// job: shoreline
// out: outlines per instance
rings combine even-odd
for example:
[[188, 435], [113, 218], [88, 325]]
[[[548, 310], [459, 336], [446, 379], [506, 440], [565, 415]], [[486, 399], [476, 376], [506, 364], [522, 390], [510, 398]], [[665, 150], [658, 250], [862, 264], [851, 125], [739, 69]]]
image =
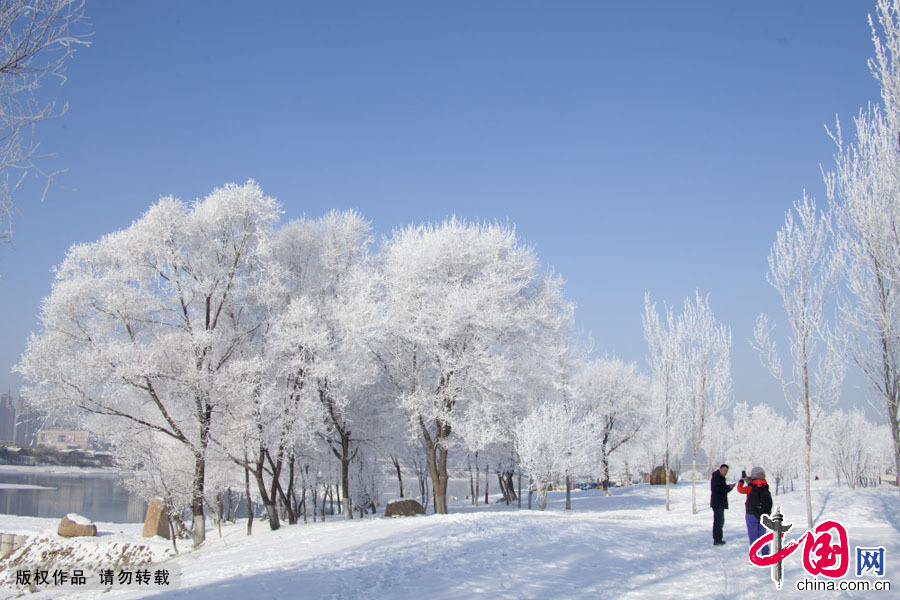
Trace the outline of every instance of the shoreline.
[[109, 467], [83, 467], [63, 465], [10, 465], [0, 464], [0, 473], [6, 472], [15, 473], [34, 473], [38, 472], [52, 474], [74, 474], [78, 473], [91, 474], [127, 475], [131, 472]]

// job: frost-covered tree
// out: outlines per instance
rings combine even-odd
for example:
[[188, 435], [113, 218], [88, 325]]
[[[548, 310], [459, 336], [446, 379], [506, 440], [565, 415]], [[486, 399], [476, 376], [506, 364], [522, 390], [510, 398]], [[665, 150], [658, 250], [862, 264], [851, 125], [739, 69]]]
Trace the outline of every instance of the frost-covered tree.
[[685, 408], [691, 454], [692, 513], [696, 513], [696, 462], [707, 432], [708, 420], [722, 413], [731, 403], [731, 377], [730, 366], [731, 334], [728, 328], [719, 323], [711, 311], [707, 300], [697, 293], [693, 302], [686, 298], [683, 311], [676, 320], [676, 392], [681, 398], [680, 404]]
[[822, 339], [826, 334], [825, 308], [835, 276], [834, 260], [828, 244], [830, 217], [817, 211], [815, 203], [804, 194], [802, 200], [794, 202], [794, 212], [787, 211], [784, 226], [778, 231], [769, 255], [767, 279], [782, 297], [790, 331], [789, 339], [792, 367], [789, 375], [784, 374], [767, 317], [760, 314], [754, 330], [754, 339], [764, 364], [781, 384], [786, 401], [803, 426], [805, 437], [805, 474], [808, 527], [813, 528], [811, 491], [813, 442], [816, 424], [823, 411], [835, 402], [840, 392], [845, 367], [835, 343], [827, 343]]
[[[523, 469], [515, 447], [516, 427], [520, 421], [548, 399], [556, 399], [567, 404], [572, 413], [584, 416], [584, 403], [579, 400], [575, 379], [583, 371], [588, 347], [575, 337], [571, 311], [564, 306], [558, 326], [544, 331], [543, 340], [508, 348], [513, 355], [504, 365], [504, 374], [499, 377], [497, 390], [508, 400], [504, 403], [491, 405], [496, 408], [502, 406], [503, 410], [492, 410], [492, 414], [486, 415], [496, 426], [496, 432], [491, 435], [496, 441], [487, 447], [499, 481], [501, 493], [509, 500], [515, 497], [512, 480], [515, 469], [519, 471], [518, 485], [521, 491]], [[575, 473], [565, 475], [566, 497], [566, 509], [571, 509], [571, 492]]]
[[850, 144], [844, 145], [839, 122], [832, 136], [838, 148], [835, 170], [826, 174], [826, 183], [833, 214], [836, 239], [843, 277], [851, 299], [842, 303], [842, 314], [852, 336], [846, 352], [867, 377], [886, 411], [886, 419], [893, 433], [895, 473], [900, 472], [900, 182], [896, 176], [900, 171], [900, 154], [897, 146], [900, 127], [900, 4], [897, 0], [878, 0], [877, 11], [881, 34], [870, 19], [876, 56], [869, 61], [870, 70], [881, 85], [882, 104], [860, 112], [855, 121], [855, 136]]
[[435, 496], [435, 511], [446, 514], [448, 444], [453, 433], [467, 446], [476, 450], [497, 438], [502, 430], [494, 416], [505, 413], [516, 400], [506, 393], [508, 379], [538, 361], [522, 361], [529, 355], [543, 356], [545, 365], [557, 364], [553, 346], [543, 344], [568, 323], [572, 307], [563, 299], [560, 279], [541, 273], [535, 252], [520, 242], [512, 228], [495, 223], [474, 224], [452, 219], [439, 224], [398, 229], [383, 247], [380, 263], [379, 333], [371, 338], [371, 349], [381, 370], [391, 385], [413, 432], [424, 444]]
[[[716, 320], [709, 307], [708, 301], [697, 293], [694, 301], [685, 299], [683, 312], [676, 317], [672, 309], [667, 307], [665, 325], [661, 322], [654, 305], [650, 303], [649, 293], [645, 297], [644, 329], [650, 352], [650, 361], [653, 372], [655, 395], [653, 405], [665, 432], [665, 473], [669, 470], [668, 466], [673, 440], [677, 440], [682, 427], [690, 444], [692, 460], [692, 511], [696, 513], [696, 460], [703, 443], [708, 420], [721, 413], [731, 401], [730, 353], [731, 345], [730, 331]], [[668, 477], [666, 477], [667, 497], [666, 505], [668, 510]]]
[[734, 406], [733, 417], [734, 428], [732, 450], [733, 462], [749, 473], [752, 467], [759, 466], [766, 471], [768, 481], [773, 484], [777, 495], [779, 486], [794, 476], [803, 463], [804, 450], [803, 428], [798, 426], [798, 421], [788, 421], [766, 404], [760, 404], [751, 408], [745, 403], [739, 403]]
[[877, 458], [884, 446], [874, 442], [876, 428], [874, 424], [868, 421], [862, 410], [857, 407], [849, 411], [835, 410], [824, 419], [823, 428], [824, 446], [827, 450], [829, 460], [839, 482], [842, 477], [851, 489], [866, 484], [866, 478], [874, 466], [884, 463]]
[[[494, 463], [498, 482], [498, 487], [502, 500], [508, 505], [512, 502], [518, 500], [521, 507], [521, 500], [520, 496], [522, 481], [522, 471], [518, 457], [515, 451], [514, 441], [514, 437], [512, 437], [499, 447], [498, 455]], [[519, 475], [519, 492], [517, 492], [514, 480], [514, 476], [517, 470]]]
[[708, 470], [710, 472], [722, 464], [728, 462], [729, 453], [733, 446], [733, 431], [726, 417], [720, 414], [708, 420], [706, 424], [706, 432], [703, 440], [702, 447], [707, 458]]
[[678, 341], [679, 329], [671, 307], [665, 307], [665, 322], [661, 321], [655, 304], [650, 302], [650, 293], [646, 293], [644, 302], [643, 327], [649, 350], [648, 362], [651, 368], [651, 391], [649, 405], [653, 426], [662, 430], [661, 448], [665, 475], [666, 511], [670, 510], [670, 485], [668, 476], [672, 455], [678, 455], [684, 445], [684, 414], [683, 395], [679, 394], [678, 379]]
[[869, 478], [873, 485], [881, 482], [882, 475], [894, 475], [893, 479], [896, 481], [895, 463], [893, 454], [894, 442], [891, 428], [887, 423], [872, 426], [869, 438], [870, 463]]
[[381, 491], [381, 475], [378, 465], [377, 456], [370, 447], [363, 450], [356, 461], [349, 480], [351, 493], [349, 497], [344, 497], [343, 502], [347, 503], [352, 502], [352, 506], [359, 511], [360, 519], [369, 512], [375, 514], [377, 510], [376, 505]]
[[[368, 250], [371, 239], [370, 224], [354, 211], [342, 212], [332, 211], [318, 221], [320, 248], [317, 267], [318, 278], [311, 295], [318, 321], [326, 333], [324, 345], [311, 346], [315, 361], [311, 374], [315, 376], [317, 398], [325, 418], [323, 438], [341, 464], [341, 481], [344, 517], [350, 518], [352, 511], [350, 488], [350, 463], [362, 442], [374, 444], [383, 400], [372, 357], [362, 342], [374, 319], [371, 283], [374, 276]], [[373, 494], [375, 489], [371, 466], [360, 465], [357, 472], [369, 493]]]
[[259, 353], [268, 350], [258, 338], [249, 355], [232, 362], [227, 372], [227, 385], [220, 390], [221, 397], [226, 399], [222, 420], [214, 438], [223, 452], [236, 464], [243, 468], [248, 479], [252, 476], [256, 489], [272, 530], [281, 527], [277, 507], [280, 500], [290, 524], [296, 522], [297, 517], [291, 497], [295, 478], [299, 475], [295, 470], [297, 453], [308, 449], [319, 415], [317, 407], [301, 394], [302, 389], [296, 389], [277, 376], [277, 369]]
[[368, 249], [371, 239], [370, 224], [354, 211], [332, 211], [314, 222], [304, 220], [292, 222], [276, 235], [273, 242], [280, 290], [269, 294], [274, 300], [272, 328], [267, 339], [277, 363], [276, 370], [286, 393], [308, 393], [316, 404], [321, 424], [317, 431], [341, 465], [342, 508], [346, 519], [352, 515], [350, 496], [350, 464], [360, 441], [372, 436], [376, 427], [374, 421], [379, 398], [373, 386], [377, 383], [372, 357], [362, 342], [374, 319], [371, 286], [373, 275]]
[[67, 65], [77, 48], [88, 45], [84, 7], [84, 0], [5, 0], [0, 7], [0, 242], [7, 240], [12, 232], [12, 219], [16, 212], [13, 193], [29, 172], [39, 173], [49, 185], [55, 173], [48, 173], [41, 169], [37, 143], [34, 138], [35, 124], [59, 116], [66, 111], [68, 104], [57, 105], [55, 101], [41, 99], [38, 89], [54, 78], [63, 84]]
[[[664, 462], [664, 442], [663, 431], [658, 421], [658, 415], [654, 413], [655, 408], [649, 401], [647, 405], [648, 416], [644, 424], [629, 443], [621, 447], [614, 459], [614, 464], [618, 463], [624, 471], [627, 482], [634, 483], [639, 482], [645, 473], [648, 477], [655, 467]], [[648, 395], [653, 393], [652, 386], [648, 391]]]
[[163, 500], [164, 507], [177, 533], [181, 534], [183, 514], [191, 505], [193, 486], [193, 455], [186, 446], [164, 434], [144, 428], [131, 426], [127, 423], [110, 429], [110, 434], [104, 437], [112, 446], [117, 467], [128, 473], [123, 483], [129, 491], [144, 499], [158, 498]]
[[537, 408], [518, 423], [516, 429], [516, 449], [524, 467], [534, 482], [538, 484], [541, 493], [540, 510], [545, 510], [548, 490], [554, 482], [566, 477], [571, 477], [588, 468], [592, 461], [591, 444], [593, 440], [591, 429], [585, 420], [562, 401], [558, 399], [541, 403]]
[[596, 449], [599, 460], [604, 494], [609, 496], [610, 462], [611, 455], [634, 438], [648, 417], [646, 407], [649, 391], [649, 383], [637, 370], [635, 364], [627, 364], [617, 359], [603, 358], [587, 362], [575, 380], [575, 400], [581, 413], [593, 432], [590, 446]]
[[278, 217], [279, 206], [252, 181], [244, 185], [228, 185], [189, 205], [171, 197], [160, 200], [132, 225], [93, 243], [73, 246], [57, 270], [52, 290], [41, 306], [41, 333], [32, 335], [17, 370], [27, 378], [29, 399], [47, 408], [76, 407], [95, 415], [109, 417], [110, 428], [119, 420], [129, 426], [163, 434], [183, 445], [193, 458], [191, 511], [194, 519], [192, 534], [196, 546], [205, 541], [204, 497], [208, 449], [225, 401], [220, 393], [231, 360], [261, 326], [258, 313], [244, 308], [253, 302], [253, 284], [262, 266], [260, 248]]
[[[319, 431], [317, 425], [323, 420], [318, 406], [313, 400], [314, 381], [309, 375], [314, 359], [309, 347], [314, 342], [324, 343], [326, 332], [315, 319], [314, 312], [302, 284], [310, 278], [308, 267], [319, 246], [313, 221], [299, 220], [281, 227], [265, 240], [262, 251], [265, 268], [255, 288], [255, 305], [245, 307], [261, 312], [262, 324], [255, 334], [252, 343], [231, 366], [231, 384], [221, 392], [231, 397], [222, 434], [222, 444], [231, 459], [244, 468], [248, 478], [252, 475], [272, 530], [281, 527], [277, 506], [279, 498], [287, 510], [289, 523], [296, 520], [290, 499], [295, 472], [297, 452], [309, 450], [310, 437]], [[284, 469], [288, 471], [287, 491], [281, 481]]]

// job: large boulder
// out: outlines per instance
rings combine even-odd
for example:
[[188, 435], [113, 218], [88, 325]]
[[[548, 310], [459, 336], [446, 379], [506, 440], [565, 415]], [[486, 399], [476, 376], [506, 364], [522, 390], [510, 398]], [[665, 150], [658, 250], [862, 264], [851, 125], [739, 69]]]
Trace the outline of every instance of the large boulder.
[[149, 501], [143, 529], [142, 532], [143, 537], [150, 537], [159, 536], [170, 540], [170, 526], [169, 521], [163, 500], [158, 498], [154, 498]]
[[70, 513], [61, 519], [58, 529], [58, 535], [64, 537], [97, 536], [97, 528], [90, 520], [80, 515]]
[[395, 500], [388, 503], [384, 513], [386, 517], [401, 516], [407, 516], [424, 515], [426, 511], [424, 507], [417, 501], [413, 499], [404, 499], [400, 500]]
[[[665, 470], [663, 466], [657, 466], [651, 474], [649, 483], [652, 485], [665, 485]], [[670, 468], [669, 473], [669, 483], [673, 484], [677, 483], [677, 478], [674, 472]]]

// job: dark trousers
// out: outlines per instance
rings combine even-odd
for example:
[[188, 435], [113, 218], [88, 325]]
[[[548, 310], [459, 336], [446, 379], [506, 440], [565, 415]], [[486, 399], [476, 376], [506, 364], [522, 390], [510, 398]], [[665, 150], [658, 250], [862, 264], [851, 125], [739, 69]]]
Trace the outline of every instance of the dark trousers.
[[713, 523], [713, 538], [714, 542], [723, 541], [723, 528], [725, 519], [724, 514], [725, 508], [712, 508], [714, 518]]

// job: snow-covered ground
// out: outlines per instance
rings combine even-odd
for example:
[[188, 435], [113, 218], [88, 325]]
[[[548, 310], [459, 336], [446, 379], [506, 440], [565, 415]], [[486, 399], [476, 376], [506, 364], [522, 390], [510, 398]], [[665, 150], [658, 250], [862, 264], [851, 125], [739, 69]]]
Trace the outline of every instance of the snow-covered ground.
[[[272, 533], [264, 522], [255, 522], [253, 536], [246, 536], [246, 522], [224, 527], [221, 536], [211, 527], [206, 545], [192, 552], [187, 541], [179, 542], [179, 556], [165, 560], [172, 543], [160, 539], [146, 540], [140, 537], [141, 524], [97, 523], [101, 536], [76, 542], [78, 551], [96, 561], [98, 543], [120, 550], [124, 543], [159, 562], [147, 567], [151, 571], [168, 566], [181, 574], [179, 589], [162, 593], [154, 586], [115, 588], [102, 596], [109, 599], [154, 597], [220, 600], [226, 598], [409, 599], [452, 600], [472, 598], [777, 598], [810, 597], [810, 593], [830, 597], [859, 597], [860, 592], [799, 592], [794, 584], [806, 576], [802, 566], [802, 548], [786, 560], [784, 590], [776, 590], [768, 569], [749, 565], [741, 495], [730, 493], [731, 509], [726, 512], [725, 546], [713, 547], [707, 482], [698, 482], [698, 515], [690, 514], [690, 484], [681, 483], [673, 488], [671, 512], [664, 510], [664, 488], [644, 485], [613, 489], [613, 497], [603, 497], [600, 491], [573, 491], [573, 510], [564, 511], [564, 492], [554, 492], [546, 512], [522, 510], [497, 504], [476, 508], [461, 500], [451, 504], [451, 514], [389, 519], [381, 517], [288, 526]], [[848, 530], [852, 565], [846, 578], [854, 579], [855, 547], [885, 547], [886, 579], [894, 579], [895, 591], [861, 593], [866, 596], [897, 597], [900, 586], [900, 493], [890, 486], [857, 490], [816, 482], [813, 505], [816, 518], [839, 520]], [[0, 515], [0, 532], [40, 534], [49, 542], [73, 543], [55, 536], [56, 520]], [[797, 491], [774, 498], [794, 528], [786, 537], [793, 540], [805, 531], [804, 493]], [[96, 598], [99, 590], [79, 591], [45, 586], [30, 598]], [[7, 585], [0, 592], [2, 598], [18, 595]], [[89, 579], [99, 580], [96, 570], [84, 569]]]

